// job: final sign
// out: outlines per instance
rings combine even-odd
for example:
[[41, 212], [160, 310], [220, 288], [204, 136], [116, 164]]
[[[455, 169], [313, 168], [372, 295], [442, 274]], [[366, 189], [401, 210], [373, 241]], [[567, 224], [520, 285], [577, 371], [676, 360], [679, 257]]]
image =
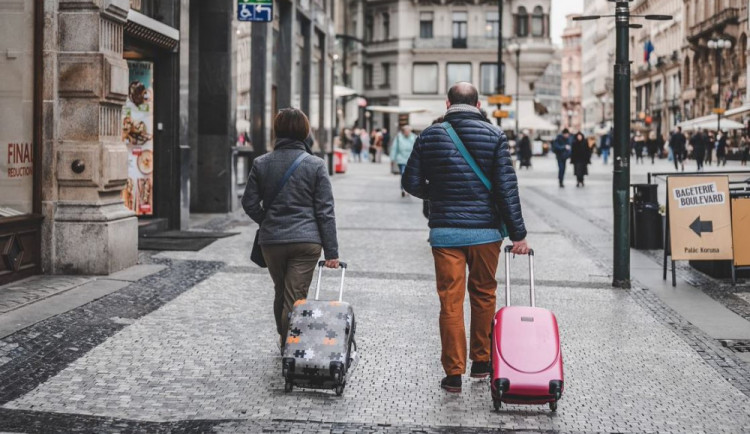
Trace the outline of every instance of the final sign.
[[733, 258], [731, 215], [728, 178], [724, 176], [706, 176], [684, 177], [669, 177], [667, 183], [669, 207], [669, 219], [672, 256], [674, 260], [728, 260]]

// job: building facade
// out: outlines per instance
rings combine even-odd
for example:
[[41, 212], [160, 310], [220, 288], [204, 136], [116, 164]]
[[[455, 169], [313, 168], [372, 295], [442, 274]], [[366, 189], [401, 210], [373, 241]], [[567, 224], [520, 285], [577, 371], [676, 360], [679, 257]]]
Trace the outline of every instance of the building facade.
[[645, 128], [667, 138], [670, 131], [683, 120], [681, 96], [682, 92], [682, 68], [683, 47], [686, 41], [684, 16], [685, 4], [682, 0], [638, 0], [632, 6], [632, 13], [640, 15], [670, 15], [674, 19], [666, 21], [655, 21], [641, 20], [642, 28], [631, 30], [630, 49], [632, 62], [632, 84], [631, 119]]
[[582, 54], [581, 50], [582, 38], [582, 28], [580, 24], [572, 19], [579, 15], [567, 15], [567, 25], [563, 33], [562, 40], [563, 44], [561, 65], [562, 69], [562, 78], [560, 92], [562, 99], [562, 126], [572, 131], [582, 131], [583, 115], [582, 98]]
[[541, 78], [536, 82], [534, 87], [536, 107], [537, 112], [543, 118], [555, 126], [558, 131], [561, 129], [562, 122], [563, 100], [561, 93], [562, 79], [562, 50], [558, 48], [555, 52], [549, 64]]
[[319, 144], [330, 143], [332, 97], [330, 49], [335, 35], [332, 21], [337, 1], [329, 0], [278, 1], [275, 22], [254, 24], [251, 29], [253, 79], [236, 66], [238, 34], [236, 1], [146, 0], [56, 1], [16, 0], [11, 8], [0, 8], [0, 68], [3, 79], [0, 101], [0, 147], [6, 157], [0, 161], [0, 284], [38, 273], [104, 275], [136, 264], [140, 230], [187, 229], [190, 212], [225, 213], [237, 208], [236, 164], [238, 80], [249, 80], [253, 146], [255, 153], [266, 152], [271, 141], [270, 118], [277, 107], [299, 105], [309, 114]]
[[[612, 122], [613, 116], [613, 73], [615, 42], [615, 21], [611, 19], [601, 19], [594, 21], [587, 21], [582, 24], [582, 84], [581, 101], [583, 109], [582, 128], [586, 135], [607, 131]], [[584, 15], [610, 15], [614, 13], [614, 4], [606, 0], [584, 0]]]
[[[741, 106], [747, 98], [747, 45], [748, 23], [748, 2], [743, 0], [716, 0], [712, 1], [694, 0], [684, 0], [684, 29], [686, 42], [682, 50], [682, 98], [684, 117], [690, 119], [711, 114], [715, 108], [731, 109]], [[731, 47], [719, 51], [709, 48], [709, 41], [718, 38], [730, 41]], [[718, 74], [719, 56], [722, 58], [721, 75]], [[721, 81], [722, 94], [718, 96], [719, 80]]]
[[[364, 28], [366, 55], [363, 66], [363, 86], [368, 106], [399, 107], [388, 112], [371, 110], [367, 114], [370, 127], [397, 127], [400, 119], [391, 113], [400, 111], [412, 111], [409, 122], [418, 129], [424, 128], [445, 111], [445, 96], [449, 87], [459, 81], [468, 81], [477, 84], [484, 108], [487, 96], [497, 93], [498, 74], [497, 59], [499, 21], [497, 2], [486, 0], [471, 2], [448, 0], [442, 2], [403, 0], [368, 0], [366, 4]], [[513, 105], [503, 108], [511, 113], [511, 119], [503, 119], [503, 127], [513, 131], [518, 112], [522, 123], [538, 120], [542, 125], [550, 125], [535, 114], [533, 85], [544, 72], [553, 56], [554, 49], [549, 36], [550, 0], [515, 0], [504, 2], [502, 25], [505, 46], [503, 53], [505, 94], [515, 97]], [[520, 51], [510, 49], [520, 46]]]

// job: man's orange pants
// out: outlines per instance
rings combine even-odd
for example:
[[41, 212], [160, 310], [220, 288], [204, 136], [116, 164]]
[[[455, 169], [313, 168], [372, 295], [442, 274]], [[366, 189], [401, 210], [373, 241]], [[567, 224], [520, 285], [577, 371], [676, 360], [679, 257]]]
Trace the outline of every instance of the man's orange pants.
[[436, 271], [437, 289], [441, 304], [440, 319], [439, 319], [442, 348], [441, 362], [447, 375], [461, 375], [465, 373], [467, 348], [464, 321], [464, 302], [467, 285], [466, 269], [468, 264], [468, 287], [471, 309], [470, 338], [470, 360], [477, 362], [488, 362], [490, 358], [490, 338], [492, 323], [496, 308], [496, 296], [497, 282], [495, 277], [501, 246], [501, 242], [473, 246], [450, 248], [433, 248], [433, 253]]

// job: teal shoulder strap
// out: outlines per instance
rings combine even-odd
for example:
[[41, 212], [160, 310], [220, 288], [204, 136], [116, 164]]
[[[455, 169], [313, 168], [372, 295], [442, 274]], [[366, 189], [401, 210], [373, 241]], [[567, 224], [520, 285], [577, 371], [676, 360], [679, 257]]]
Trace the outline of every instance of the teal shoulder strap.
[[454, 144], [463, 157], [487, 189], [487, 190], [492, 191], [492, 186], [491, 182], [484, 173], [469, 152], [452, 126], [449, 122], [443, 122], [441, 125], [447, 132], [451, 138]]

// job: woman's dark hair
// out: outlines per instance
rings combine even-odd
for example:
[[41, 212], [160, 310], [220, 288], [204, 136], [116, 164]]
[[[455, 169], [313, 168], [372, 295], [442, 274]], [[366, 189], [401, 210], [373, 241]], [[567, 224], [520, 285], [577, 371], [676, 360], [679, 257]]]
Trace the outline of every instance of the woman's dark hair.
[[274, 131], [277, 138], [285, 138], [303, 141], [307, 138], [310, 132], [310, 126], [308, 118], [301, 110], [294, 108], [286, 108], [279, 111], [274, 120]]

